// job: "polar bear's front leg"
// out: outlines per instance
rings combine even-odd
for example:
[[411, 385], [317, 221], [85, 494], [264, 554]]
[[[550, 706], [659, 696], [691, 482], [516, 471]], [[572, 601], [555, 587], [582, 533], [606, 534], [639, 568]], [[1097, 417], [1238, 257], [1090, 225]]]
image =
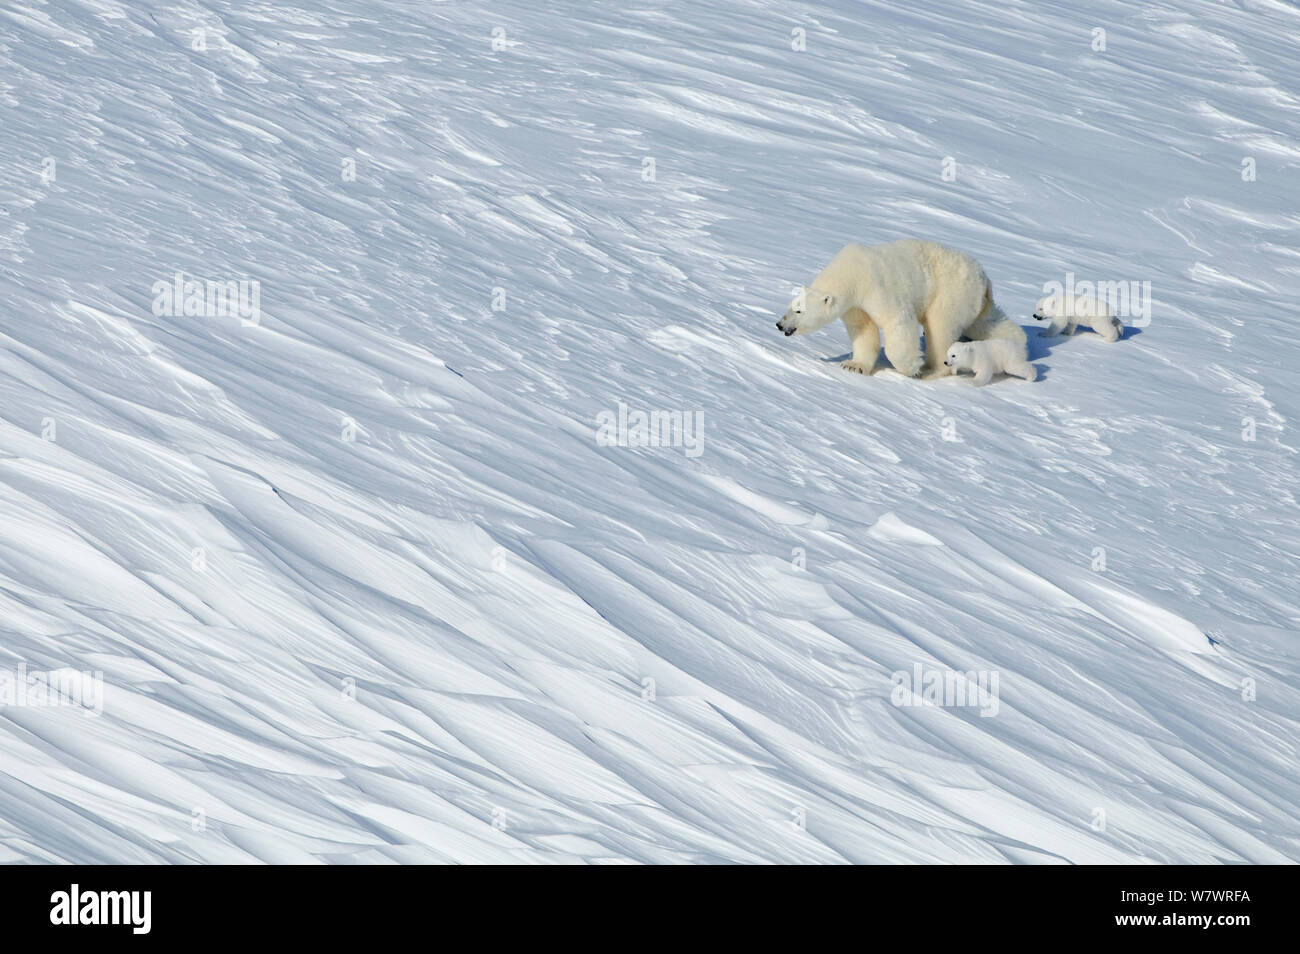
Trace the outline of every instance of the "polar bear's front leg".
[[853, 352], [851, 359], [840, 364], [844, 369], [867, 375], [871, 374], [878, 359], [880, 348], [879, 331], [869, 315], [857, 308], [852, 308], [845, 314], [843, 319], [848, 330]]
[[992, 380], [993, 374], [993, 365], [986, 361], [978, 364], [975, 369], [974, 386], [983, 386], [988, 384]]
[[1053, 317], [1045, 329], [1040, 334], [1040, 336], [1049, 337], [1059, 336], [1066, 327], [1066, 320]]
[[884, 349], [886, 356], [897, 371], [909, 377], [915, 377], [920, 374], [923, 364], [923, 357], [921, 347], [921, 325], [913, 318], [894, 317], [892, 321], [881, 321], [881, 328], [884, 338]]
[[957, 340], [947, 328], [941, 330], [930, 324], [925, 324], [926, 335], [925, 346], [925, 373], [924, 378], [928, 380], [949, 375], [952, 371], [945, 363], [945, 358], [950, 348]]

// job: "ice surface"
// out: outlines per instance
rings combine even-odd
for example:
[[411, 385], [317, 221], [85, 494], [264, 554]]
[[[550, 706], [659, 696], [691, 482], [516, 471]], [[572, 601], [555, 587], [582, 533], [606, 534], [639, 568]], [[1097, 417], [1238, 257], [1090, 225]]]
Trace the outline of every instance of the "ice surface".
[[[1297, 492], [1300, 92], [1295, 49], [1300, 13], [1287, 3], [876, 2], [414, 3], [391, 0], [8, 0], [0, 20], [0, 670], [103, 672], [102, 712], [11, 704], [0, 708], [0, 860], [99, 862], [1271, 862], [1300, 860], [1300, 525]], [[914, 234], [979, 257], [1006, 312], [1023, 323], [1052, 279], [1151, 281], [1152, 319], [1111, 346], [1089, 334], [1029, 340], [1038, 383], [847, 374], [843, 327], [787, 340], [772, 326], [788, 299], [845, 241], [880, 242]], [[156, 286], [175, 276], [260, 284], [259, 317], [155, 314]], [[892, 676], [914, 670], [997, 673], [999, 709], [894, 704]], [[620, 408], [699, 420], [702, 452], [597, 441], [597, 416]]]

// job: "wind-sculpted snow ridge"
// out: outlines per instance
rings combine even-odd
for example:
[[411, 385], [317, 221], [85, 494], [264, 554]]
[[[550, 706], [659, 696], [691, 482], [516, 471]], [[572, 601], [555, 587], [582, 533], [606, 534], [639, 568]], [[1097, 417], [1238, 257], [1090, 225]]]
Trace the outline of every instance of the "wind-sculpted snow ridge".
[[[1300, 860], [1300, 591], [1295, 368], [1300, 101], [1293, 46], [1300, 15], [1284, 3], [1081, 4], [708, 3], [606, 4], [16, 0], [0, 11], [0, 675], [0, 862], [1275, 862]], [[843, 331], [786, 339], [771, 326], [791, 296], [845, 241], [881, 242], [909, 235], [935, 238], [979, 257], [1006, 312], [1023, 323], [1051, 280], [1150, 281], [1151, 309], [1119, 342], [1029, 336], [1037, 384], [845, 374]], [[635, 446], [640, 414], [678, 415], [675, 446]], [[186, 292], [192, 280], [235, 284], [227, 301]], [[65, 705], [42, 705], [38, 688], [61, 671]]]

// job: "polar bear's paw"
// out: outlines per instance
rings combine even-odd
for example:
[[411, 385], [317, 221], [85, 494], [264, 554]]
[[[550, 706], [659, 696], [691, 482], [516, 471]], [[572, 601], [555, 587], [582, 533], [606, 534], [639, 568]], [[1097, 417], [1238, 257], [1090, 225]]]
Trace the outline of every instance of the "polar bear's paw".
[[848, 360], [841, 363], [841, 367], [845, 370], [865, 375], [869, 375], [873, 373], [874, 364], [868, 364], [862, 361]]

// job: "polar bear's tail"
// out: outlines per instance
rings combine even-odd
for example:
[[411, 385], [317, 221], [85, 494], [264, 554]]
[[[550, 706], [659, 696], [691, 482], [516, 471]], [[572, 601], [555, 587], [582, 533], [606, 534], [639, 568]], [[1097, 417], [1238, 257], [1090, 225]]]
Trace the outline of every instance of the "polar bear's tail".
[[1005, 339], [1013, 340], [1022, 346], [1028, 346], [1024, 330], [1007, 316], [994, 302], [992, 296], [991, 283], [987, 283], [983, 306], [975, 321], [965, 330], [965, 335], [972, 340]]

